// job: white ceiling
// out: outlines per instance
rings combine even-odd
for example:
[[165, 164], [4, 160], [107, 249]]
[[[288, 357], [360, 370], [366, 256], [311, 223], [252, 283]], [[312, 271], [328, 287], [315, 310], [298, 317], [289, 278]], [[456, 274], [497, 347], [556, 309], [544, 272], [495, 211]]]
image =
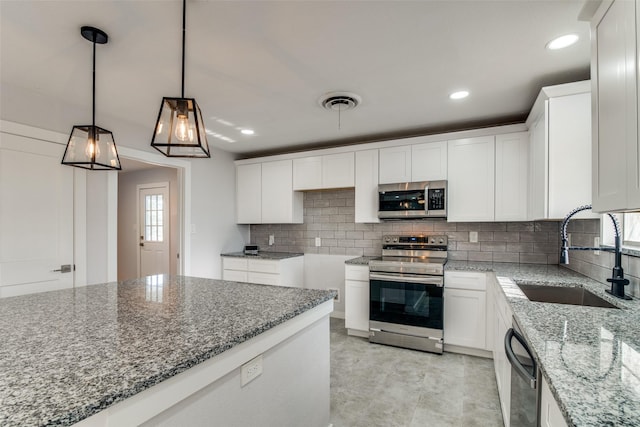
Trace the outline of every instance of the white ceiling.
[[[589, 78], [589, 24], [577, 20], [584, 0], [432, 1], [217, 1], [187, 0], [187, 26], [186, 95], [197, 98], [208, 130], [235, 140], [234, 144], [209, 136], [209, 145], [246, 157], [252, 154], [295, 150], [488, 125], [524, 120], [542, 86]], [[1, 95], [0, 114], [3, 119], [68, 133], [74, 124], [88, 124], [91, 120], [91, 44], [80, 36], [81, 25], [93, 25], [109, 33], [109, 44], [97, 46], [97, 124], [114, 132], [117, 144], [147, 150], [162, 96], [180, 96], [181, 0], [97, 1], [4, 1], [0, 1], [0, 64]], [[337, 113], [322, 109], [317, 100], [329, 91], [351, 91], [363, 97], [357, 109], [342, 113], [340, 130]], [[552, 37], [572, 32], [581, 35], [578, 44], [561, 51], [548, 51], [544, 46]], [[472, 93], [463, 101], [450, 101], [447, 94], [463, 87]], [[255, 136], [241, 135], [238, 128], [254, 128]]]

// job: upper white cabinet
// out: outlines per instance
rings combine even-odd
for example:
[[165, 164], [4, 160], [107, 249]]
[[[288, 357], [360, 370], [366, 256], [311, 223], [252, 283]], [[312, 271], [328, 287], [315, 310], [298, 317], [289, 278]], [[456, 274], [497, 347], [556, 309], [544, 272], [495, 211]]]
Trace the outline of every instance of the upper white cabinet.
[[411, 164], [412, 147], [408, 145], [395, 147], [383, 148], [379, 149], [379, 183], [381, 184], [410, 182], [412, 179]]
[[354, 187], [354, 153], [352, 152], [334, 154], [293, 159], [293, 190], [309, 190]]
[[355, 153], [355, 223], [376, 223], [380, 221], [378, 217], [378, 180], [379, 154], [377, 149], [360, 151]]
[[495, 136], [484, 136], [448, 141], [448, 221], [453, 222], [486, 221], [494, 221], [495, 146]]
[[640, 180], [638, 126], [640, 122], [637, 91], [640, 75], [638, 68], [638, 36], [639, 6], [637, 1], [618, 0], [611, 2], [604, 1], [593, 17], [591, 24], [592, 55], [591, 64], [593, 116], [592, 142], [593, 150], [593, 211], [603, 212], [617, 210], [640, 209]]
[[262, 222], [262, 166], [259, 162], [255, 164], [237, 165], [236, 168], [236, 221], [240, 224], [257, 224]]
[[495, 221], [527, 221], [528, 186], [529, 142], [528, 131], [509, 134], [497, 135], [495, 141]]
[[250, 164], [236, 165], [236, 193], [237, 223], [244, 224], [277, 223], [303, 223], [303, 193], [293, 192], [292, 179], [292, 160], [282, 160], [278, 161]]
[[[591, 124], [590, 85], [589, 81], [585, 81], [542, 88], [527, 121], [530, 132], [529, 191], [529, 219], [535, 220], [544, 219], [561, 219], [574, 208], [583, 205], [590, 204], [592, 200], [591, 181]], [[592, 212], [583, 212], [579, 217], [595, 217]]]
[[415, 144], [411, 146], [411, 181], [424, 181], [447, 180], [447, 141], [440, 141], [434, 142]]

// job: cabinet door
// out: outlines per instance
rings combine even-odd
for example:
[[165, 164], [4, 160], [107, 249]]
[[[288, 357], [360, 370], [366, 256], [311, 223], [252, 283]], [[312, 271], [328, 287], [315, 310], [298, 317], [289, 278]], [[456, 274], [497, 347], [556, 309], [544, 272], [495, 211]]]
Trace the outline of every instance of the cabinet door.
[[552, 393], [551, 392], [547, 383], [543, 376], [540, 376], [541, 379], [540, 384], [541, 388], [540, 403], [540, 423], [541, 427], [567, 427], [567, 423]]
[[367, 150], [355, 152], [355, 223], [376, 223], [380, 221], [378, 217], [378, 150]]
[[444, 288], [444, 340], [445, 344], [462, 346], [472, 348], [481, 349], [485, 349], [486, 325], [486, 293], [483, 291], [474, 291]]
[[529, 195], [528, 220], [543, 219], [547, 217], [548, 208], [547, 204], [548, 184], [548, 165], [547, 160], [548, 156], [547, 123], [546, 119], [548, 107], [548, 100], [544, 100], [544, 111], [533, 123], [530, 129], [529, 164]]
[[[590, 167], [592, 163], [591, 146], [591, 93], [580, 93], [572, 95], [553, 97], [548, 100], [548, 129], [549, 153], [548, 215], [548, 219], [561, 219], [574, 208], [582, 205], [591, 204], [592, 196], [591, 182], [592, 178], [592, 172]], [[578, 218], [589, 217], [596, 217], [589, 212], [585, 212]]]
[[528, 187], [528, 167], [529, 161], [528, 132], [522, 132], [496, 136], [495, 168], [495, 221], [525, 221], [527, 217]]
[[495, 143], [494, 136], [488, 136], [448, 141], [448, 221], [453, 222], [480, 221], [494, 221]]
[[364, 281], [345, 280], [345, 328], [363, 331], [369, 331], [369, 281]]
[[228, 281], [243, 282], [248, 282], [247, 271], [232, 270], [223, 270], [222, 280]]
[[262, 222], [261, 208], [262, 200], [262, 171], [261, 164], [238, 165], [236, 168], [236, 221], [240, 224], [258, 224]]
[[302, 223], [302, 201], [303, 193], [293, 191], [292, 172], [292, 160], [282, 160], [262, 163], [262, 223]]
[[638, 176], [637, 101], [636, 36], [636, 5], [634, 1], [614, 1], [599, 21], [592, 26], [592, 65], [591, 69], [594, 91], [593, 164], [593, 211], [601, 212], [635, 207], [640, 209], [640, 201], [637, 197], [631, 203], [627, 199], [629, 190], [637, 195]]
[[293, 190], [305, 190], [318, 189], [322, 188], [322, 156], [314, 156], [312, 157], [307, 157], [293, 160]]
[[333, 188], [346, 188], [354, 186], [354, 152], [349, 152], [322, 156], [322, 188], [326, 189]]
[[394, 183], [399, 183], [410, 182], [412, 178], [411, 169], [411, 146], [400, 146], [381, 149], [379, 151], [379, 184]]
[[422, 181], [447, 180], [447, 141], [436, 142], [417, 144], [411, 146], [411, 171], [412, 177], [411, 181]]

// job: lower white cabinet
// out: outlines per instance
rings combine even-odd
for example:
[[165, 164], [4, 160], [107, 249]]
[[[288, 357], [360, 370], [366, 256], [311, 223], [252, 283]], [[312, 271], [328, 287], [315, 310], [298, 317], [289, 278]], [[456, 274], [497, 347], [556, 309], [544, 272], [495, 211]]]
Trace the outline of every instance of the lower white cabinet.
[[276, 260], [259, 259], [232, 257], [228, 257], [222, 256], [223, 272], [222, 279], [228, 281], [244, 282], [271, 285], [303, 288], [303, 277], [304, 257], [300, 256]]
[[552, 394], [544, 377], [540, 376], [541, 380], [538, 382], [541, 388], [540, 403], [540, 427], [567, 427], [567, 424], [561, 411], [555, 399]]
[[486, 289], [487, 273], [448, 271], [445, 275], [444, 304], [444, 345], [453, 345], [482, 350], [486, 350]]
[[345, 326], [349, 335], [365, 336], [369, 336], [369, 270], [368, 265], [345, 265]]

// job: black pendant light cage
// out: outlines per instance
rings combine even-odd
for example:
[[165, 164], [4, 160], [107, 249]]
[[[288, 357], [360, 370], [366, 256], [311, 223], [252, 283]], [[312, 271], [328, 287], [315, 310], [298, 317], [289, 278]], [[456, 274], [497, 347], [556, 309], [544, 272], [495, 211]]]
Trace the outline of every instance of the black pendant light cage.
[[83, 26], [80, 33], [84, 38], [93, 43], [93, 66], [92, 119], [92, 125], [77, 125], [73, 126], [62, 160], [61, 164], [92, 170], [121, 170], [121, 164], [112, 132], [95, 125], [95, 56], [96, 44], [105, 44], [109, 41], [107, 34], [101, 30], [90, 26]]
[[165, 156], [172, 157], [210, 158], [210, 153], [206, 137], [206, 133], [201, 111], [194, 98], [184, 98], [185, 76], [186, 0], [183, 0], [182, 43], [182, 82], [181, 97], [163, 97], [152, 139], [151, 145]]

